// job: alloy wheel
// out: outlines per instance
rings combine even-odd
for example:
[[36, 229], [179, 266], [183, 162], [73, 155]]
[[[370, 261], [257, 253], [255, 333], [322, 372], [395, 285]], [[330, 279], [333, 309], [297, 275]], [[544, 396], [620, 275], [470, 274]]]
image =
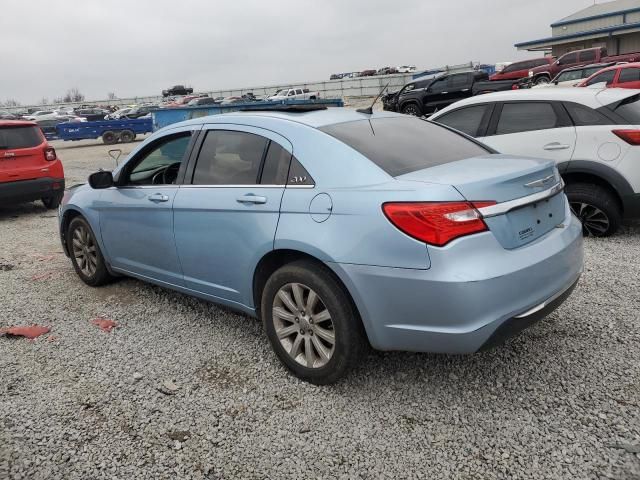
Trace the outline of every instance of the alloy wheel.
[[581, 220], [584, 236], [602, 236], [607, 232], [610, 226], [610, 222], [608, 216], [601, 210], [593, 205], [582, 202], [571, 202], [570, 205], [572, 212]]
[[281, 287], [276, 294], [273, 304], [273, 320], [275, 331], [282, 346], [289, 356], [299, 364], [308, 368], [320, 368], [327, 364], [335, 351], [335, 332], [330, 312], [316, 292], [306, 285], [299, 283], [290, 283]]
[[78, 266], [84, 275], [91, 277], [95, 274], [98, 263], [97, 249], [93, 238], [90, 232], [84, 226], [80, 225], [73, 231], [72, 240], [72, 245], [73, 255]]

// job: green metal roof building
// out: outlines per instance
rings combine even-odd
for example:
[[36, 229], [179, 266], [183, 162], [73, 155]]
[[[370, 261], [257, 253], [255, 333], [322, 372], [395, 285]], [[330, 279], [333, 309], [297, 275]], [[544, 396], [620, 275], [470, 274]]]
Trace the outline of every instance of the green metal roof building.
[[574, 50], [603, 46], [607, 48], [609, 54], [619, 54], [640, 51], [640, 0], [617, 0], [604, 3], [595, 4], [551, 24], [552, 36], [545, 38], [518, 43], [514, 46], [520, 50], [551, 52], [555, 57]]

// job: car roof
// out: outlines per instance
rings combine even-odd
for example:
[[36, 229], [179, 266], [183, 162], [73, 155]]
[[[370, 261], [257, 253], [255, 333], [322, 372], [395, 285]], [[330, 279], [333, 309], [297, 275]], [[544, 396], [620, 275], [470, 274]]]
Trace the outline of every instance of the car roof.
[[187, 125], [213, 123], [227, 123], [231, 119], [251, 119], [262, 118], [278, 119], [300, 123], [315, 128], [319, 128], [330, 125], [355, 121], [381, 118], [404, 117], [405, 115], [397, 113], [384, 111], [376, 111], [371, 115], [358, 112], [354, 109], [339, 107], [331, 107], [326, 109], [309, 111], [295, 112], [285, 112], [265, 109], [263, 110], [239, 111], [208, 116], [182, 122], [180, 125]]
[[600, 72], [596, 73], [600, 73], [603, 71], [608, 71], [620, 69], [633, 68], [640, 68], [640, 62], [633, 62], [631, 63], [617, 64], [611, 65], [606, 68], [602, 68], [604, 69]]
[[24, 120], [0, 120], [0, 127], [15, 126], [37, 126], [36, 122]]
[[474, 96], [457, 102], [442, 110], [435, 114], [437, 118], [443, 113], [468, 105], [472, 105], [491, 102], [524, 101], [566, 101], [578, 103], [593, 108], [598, 108], [604, 105], [608, 105], [638, 94], [638, 91], [630, 89], [612, 88], [604, 88], [600, 89], [579, 87], [560, 87], [556, 88], [525, 89], [504, 91]]

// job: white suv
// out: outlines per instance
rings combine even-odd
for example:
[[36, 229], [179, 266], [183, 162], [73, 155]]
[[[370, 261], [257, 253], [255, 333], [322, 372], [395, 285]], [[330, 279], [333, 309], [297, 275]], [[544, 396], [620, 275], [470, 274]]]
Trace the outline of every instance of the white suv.
[[567, 186], [565, 191], [575, 214], [581, 219], [585, 235], [606, 236], [613, 234], [625, 218], [640, 218], [640, 94], [638, 90], [619, 89], [555, 88], [506, 91], [472, 97], [455, 103], [431, 116], [431, 120], [461, 131], [502, 153], [552, 159], [556, 161]]

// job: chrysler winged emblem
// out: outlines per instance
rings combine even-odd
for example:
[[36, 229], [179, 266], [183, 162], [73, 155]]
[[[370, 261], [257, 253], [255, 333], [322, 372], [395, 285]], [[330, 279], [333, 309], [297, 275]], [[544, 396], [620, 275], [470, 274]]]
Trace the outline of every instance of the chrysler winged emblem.
[[555, 180], [556, 178], [555, 174], [553, 174], [548, 176], [541, 179], [530, 182], [524, 185], [525, 187], [532, 188], [543, 187], [549, 183]]

